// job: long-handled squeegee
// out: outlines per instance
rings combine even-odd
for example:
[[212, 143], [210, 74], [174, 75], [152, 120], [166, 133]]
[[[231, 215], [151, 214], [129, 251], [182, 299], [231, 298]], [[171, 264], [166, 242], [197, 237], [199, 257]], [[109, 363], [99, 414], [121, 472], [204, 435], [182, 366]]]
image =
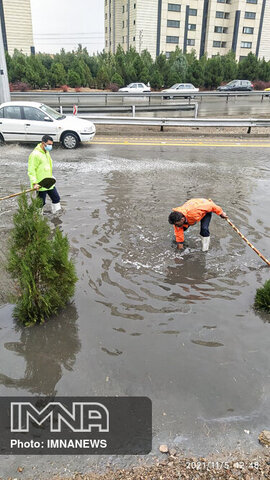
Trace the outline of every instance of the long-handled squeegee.
[[251, 243], [228, 218], [226, 218], [227, 221], [230, 225], [243, 240], [247, 243], [249, 247], [253, 249], [258, 256], [269, 266], [270, 266], [270, 261], [264, 257], [260, 251], [252, 244]]

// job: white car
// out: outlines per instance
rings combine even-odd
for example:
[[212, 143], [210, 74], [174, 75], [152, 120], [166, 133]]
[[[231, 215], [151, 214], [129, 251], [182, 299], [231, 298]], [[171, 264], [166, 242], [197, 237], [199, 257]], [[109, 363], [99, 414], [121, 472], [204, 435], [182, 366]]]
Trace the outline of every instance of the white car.
[[96, 132], [95, 125], [90, 121], [81, 119], [72, 115], [63, 115], [51, 108], [41, 103], [31, 102], [8, 102], [0, 105], [0, 141], [31, 142], [39, 142], [44, 134], [50, 135], [54, 140], [54, 142], [60, 142], [65, 148], [70, 149], [76, 148], [80, 142], [91, 141], [94, 137]]
[[189, 83], [179, 83], [174, 85], [168, 89], [162, 90], [162, 93], [167, 93], [171, 95], [164, 95], [164, 99], [172, 98], [180, 94], [180, 96], [184, 96], [184, 98], [187, 98], [192, 97], [192, 93], [195, 93], [199, 91], [199, 88], [194, 87], [194, 85]]
[[121, 88], [118, 90], [119, 92], [136, 93], [151, 92], [151, 88], [147, 86], [143, 83], [130, 83], [128, 86]]

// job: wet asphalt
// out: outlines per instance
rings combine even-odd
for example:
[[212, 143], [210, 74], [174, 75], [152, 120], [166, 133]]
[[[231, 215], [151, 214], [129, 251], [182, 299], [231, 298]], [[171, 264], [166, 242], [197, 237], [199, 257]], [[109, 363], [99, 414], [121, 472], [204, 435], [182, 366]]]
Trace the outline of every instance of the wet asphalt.
[[[71, 152], [56, 147], [53, 152], [54, 172], [64, 211], [60, 216], [52, 217], [49, 202], [45, 209], [52, 228], [59, 226], [68, 236], [79, 279], [73, 301], [66, 309], [43, 326], [27, 329], [17, 325], [12, 318], [12, 305], [5, 303], [0, 307], [0, 396], [45, 395], [103, 396], [112, 395], [149, 396], [153, 403], [153, 451], [157, 452], [158, 445], [164, 442], [181, 450], [200, 454], [238, 448], [250, 450], [256, 447], [258, 433], [270, 426], [269, 338], [270, 316], [253, 311], [254, 292], [270, 277], [268, 268], [222, 219], [213, 214], [211, 225], [211, 243], [209, 253], [200, 252], [199, 225], [190, 228], [186, 236], [185, 251], [175, 251], [172, 230], [166, 219], [172, 208], [193, 197], [211, 198], [224, 209], [235, 224], [265, 256], [270, 256], [269, 195], [270, 175], [269, 148], [243, 147], [219, 147], [100, 145], [88, 145]], [[25, 468], [21, 478], [44, 478], [53, 473], [84, 471], [91, 465], [106, 465], [108, 460], [124, 465], [134, 460], [129, 458], [73, 457], [57, 457], [53, 459], [42, 457], [0, 457], [0, 471], [3, 478], [15, 477], [18, 465], [23, 464]], [[31, 145], [10, 145], [0, 148], [0, 194], [14, 193], [23, 184], [27, 184], [27, 158], [32, 149]], [[0, 202], [0, 234], [5, 235], [10, 228], [17, 201]]]

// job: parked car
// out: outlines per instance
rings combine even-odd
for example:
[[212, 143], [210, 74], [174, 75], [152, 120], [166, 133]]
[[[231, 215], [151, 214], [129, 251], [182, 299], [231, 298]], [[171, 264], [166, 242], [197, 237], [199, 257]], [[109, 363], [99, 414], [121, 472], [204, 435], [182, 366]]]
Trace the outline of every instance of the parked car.
[[220, 86], [216, 89], [219, 91], [252, 91], [254, 87], [252, 83], [248, 80], [234, 80], [223, 86]]
[[0, 105], [0, 141], [33, 142], [39, 142], [44, 134], [50, 134], [55, 142], [60, 142], [65, 148], [70, 149], [76, 148], [80, 142], [90, 141], [94, 138], [96, 130], [94, 125], [91, 121], [84, 120], [72, 115], [63, 115], [45, 104], [33, 102], [8, 102]]
[[136, 93], [151, 92], [151, 88], [147, 86], [143, 83], [130, 83], [128, 86], [121, 88], [118, 90], [119, 92]]
[[162, 93], [166, 93], [170, 94], [163, 97], [165, 99], [171, 99], [179, 94], [179, 96], [184, 96], [184, 98], [193, 98], [191, 93], [195, 93], [199, 91], [199, 88], [194, 87], [194, 85], [190, 83], [177, 83], [168, 89], [162, 90]]

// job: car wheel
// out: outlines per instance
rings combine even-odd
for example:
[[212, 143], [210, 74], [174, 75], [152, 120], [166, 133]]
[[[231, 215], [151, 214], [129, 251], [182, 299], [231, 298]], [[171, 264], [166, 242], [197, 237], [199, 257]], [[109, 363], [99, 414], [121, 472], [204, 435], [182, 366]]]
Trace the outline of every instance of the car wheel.
[[2, 134], [0, 134], [0, 146], [4, 145], [5, 142], [4, 138]]
[[61, 140], [61, 142], [64, 148], [69, 149], [74, 149], [78, 147], [79, 141], [78, 137], [75, 133], [71, 132], [68, 132], [64, 134]]

